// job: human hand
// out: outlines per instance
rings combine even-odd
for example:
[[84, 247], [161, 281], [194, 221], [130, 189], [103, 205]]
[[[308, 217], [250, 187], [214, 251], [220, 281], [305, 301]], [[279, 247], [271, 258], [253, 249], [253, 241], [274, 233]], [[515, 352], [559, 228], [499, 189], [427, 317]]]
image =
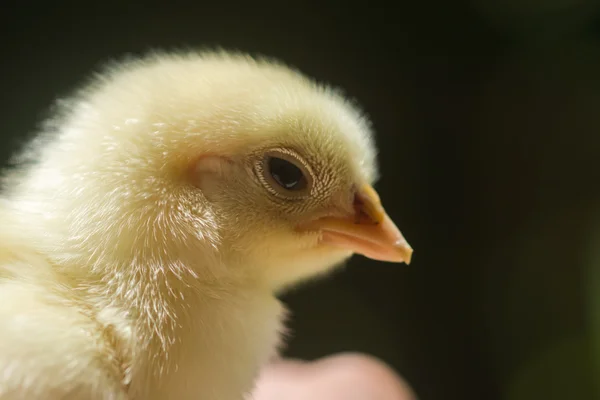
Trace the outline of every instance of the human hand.
[[381, 361], [366, 355], [350, 353], [346, 353], [326, 357], [312, 362], [296, 360], [279, 360], [265, 367], [258, 379], [256, 388], [253, 394], [252, 400], [417, 400], [415, 396], [407, 384], [388, 366]]

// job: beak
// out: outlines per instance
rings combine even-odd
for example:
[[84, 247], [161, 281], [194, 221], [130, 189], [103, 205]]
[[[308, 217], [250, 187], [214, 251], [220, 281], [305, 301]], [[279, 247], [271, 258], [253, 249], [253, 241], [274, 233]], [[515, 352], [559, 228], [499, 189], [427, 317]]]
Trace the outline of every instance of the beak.
[[387, 214], [376, 191], [369, 185], [365, 185], [356, 192], [354, 200], [354, 214], [348, 218], [327, 217], [314, 221], [309, 228], [322, 231], [322, 242], [345, 248], [369, 258], [381, 261], [392, 262], [403, 262], [410, 264], [413, 251], [397, 227]]

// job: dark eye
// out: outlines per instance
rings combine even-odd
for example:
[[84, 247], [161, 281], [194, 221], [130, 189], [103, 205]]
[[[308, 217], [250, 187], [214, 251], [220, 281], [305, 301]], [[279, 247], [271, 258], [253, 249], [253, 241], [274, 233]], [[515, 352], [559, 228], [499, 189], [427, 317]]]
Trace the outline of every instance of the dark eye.
[[307, 179], [302, 170], [291, 162], [281, 158], [275, 157], [268, 157], [267, 164], [268, 172], [275, 182], [284, 189], [291, 191], [297, 191], [305, 189], [308, 184]]
[[283, 197], [289, 199], [300, 199], [305, 198], [311, 193], [313, 182], [313, 172], [309, 165], [303, 160], [301, 156], [292, 150], [281, 148], [277, 148], [264, 153], [255, 165], [255, 169], [260, 180], [267, 190], [272, 194], [278, 197]]

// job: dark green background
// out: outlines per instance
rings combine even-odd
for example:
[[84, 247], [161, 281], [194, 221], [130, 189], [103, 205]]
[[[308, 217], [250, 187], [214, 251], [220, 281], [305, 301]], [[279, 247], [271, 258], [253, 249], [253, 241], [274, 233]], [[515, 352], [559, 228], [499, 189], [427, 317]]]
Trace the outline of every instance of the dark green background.
[[382, 181], [377, 186], [389, 211], [416, 250], [413, 264], [409, 267], [354, 258], [346, 270], [325, 281], [307, 285], [285, 298], [295, 313], [289, 355], [312, 358], [347, 350], [371, 353], [388, 362], [413, 385], [421, 399], [443, 400], [464, 399], [600, 399], [593, 377], [599, 377], [600, 347], [600, 308], [600, 228], [600, 9], [593, 0], [540, 0], [404, 1], [386, 5], [366, 2], [296, 2], [165, 2], [159, 7], [147, 2], [4, 2], [1, 9], [0, 157], [3, 161], [35, 129], [56, 96], [66, 95], [94, 69], [109, 59], [154, 48], [217, 45], [276, 56], [315, 77], [345, 88], [348, 94], [358, 99], [373, 119], [381, 150]]

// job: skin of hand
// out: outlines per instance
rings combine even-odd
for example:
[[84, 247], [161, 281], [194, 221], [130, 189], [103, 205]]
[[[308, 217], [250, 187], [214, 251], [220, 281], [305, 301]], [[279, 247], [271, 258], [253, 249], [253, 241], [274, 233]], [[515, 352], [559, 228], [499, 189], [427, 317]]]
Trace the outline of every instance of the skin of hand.
[[310, 362], [288, 359], [281, 359], [266, 366], [259, 377], [255, 390], [249, 400], [418, 400], [406, 382], [384, 363], [377, 359], [363, 354], [353, 353], [342, 353]]
[[284, 337], [286, 310], [276, 295], [288, 288], [329, 273], [356, 254], [387, 262], [411, 262], [412, 250], [383, 207], [373, 186], [377, 178], [376, 149], [369, 121], [355, 105], [339, 93], [276, 61], [227, 52], [153, 54], [145, 58], [114, 64], [72, 97], [59, 102], [56, 112], [4, 178], [0, 210], [0, 400], [71, 399], [104, 400], [237, 400], [251, 389], [261, 367], [276, 354]]

